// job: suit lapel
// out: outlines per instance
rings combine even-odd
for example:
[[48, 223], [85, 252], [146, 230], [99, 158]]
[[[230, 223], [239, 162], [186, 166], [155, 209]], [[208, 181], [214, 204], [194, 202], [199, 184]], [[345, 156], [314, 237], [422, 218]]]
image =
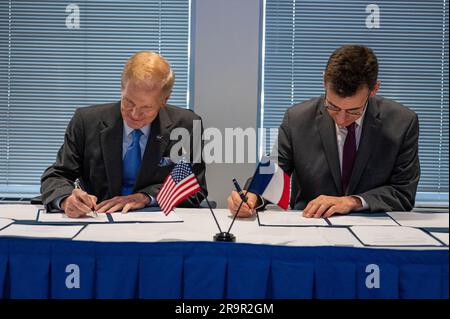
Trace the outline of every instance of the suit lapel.
[[379, 136], [379, 132], [382, 124], [379, 118], [379, 111], [378, 106], [375, 101], [371, 99], [366, 112], [362, 125], [362, 131], [360, 141], [349, 184], [348, 190], [348, 194], [353, 194], [354, 191], [359, 182], [361, 176], [375, 148]]
[[339, 194], [342, 193], [341, 177], [339, 160], [339, 156], [337, 144], [336, 133], [335, 125], [333, 120], [326, 111], [324, 107], [321, 107], [318, 112], [316, 118], [318, 129], [320, 136], [324, 149], [329, 168], [333, 177], [334, 182]]
[[110, 197], [116, 196], [121, 194], [122, 166], [122, 147], [123, 125], [123, 121], [120, 112], [120, 101], [114, 106], [114, 111], [109, 114], [105, 114], [103, 121], [104, 128], [100, 131], [101, 146], [108, 183]]
[[142, 161], [135, 185], [134, 192], [148, 185], [145, 185], [145, 181], [149, 181], [155, 173], [157, 171], [160, 160], [170, 141], [170, 130], [172, 123], [165, 107], [162, 107], [156, 119], [151, 124], [150, 136], [147, 142]]

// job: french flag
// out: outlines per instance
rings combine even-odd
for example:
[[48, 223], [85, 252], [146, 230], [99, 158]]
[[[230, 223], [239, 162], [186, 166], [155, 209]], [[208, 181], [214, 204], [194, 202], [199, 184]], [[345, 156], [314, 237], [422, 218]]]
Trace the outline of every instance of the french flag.
[[290, 189], [290, 177], [273, 161], [267, 157], [263, 157], [257, 168], [250, 185], [248, 191], [259, 195], [272, 203], [277, 205], [287, 211], [289, 205]]

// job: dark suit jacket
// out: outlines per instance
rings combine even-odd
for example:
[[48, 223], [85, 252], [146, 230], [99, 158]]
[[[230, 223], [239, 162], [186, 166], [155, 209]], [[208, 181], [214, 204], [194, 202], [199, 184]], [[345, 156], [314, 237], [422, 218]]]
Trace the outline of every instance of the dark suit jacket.
[[[73, 183], [76, 178], [81, 178], [87, 192], [96, 196], [99, 202], [121, 195], [122, 179], [122, 159], [123, 121], [120, 111], [120, 102], [93, 106], [77, 109], [66, 130], [64, 142], [57, 155], [56, 162], [43, 173], [41, 180], [41, 190], [43, 201], [46, 205], [63, 196], [67, 196], [73, 191]], [[186, 128], [192, 135], [193, 125], [193, 120], [202, 120], [193, 111], [170, 106], [162, 107], [158, 116], [151, 124], [151, 130], [133, 192], [143, 192], [155, 198], [163, 183], [175, 164], [160, 166], [160, 162], [163, 157], [169, 157], [171, 147], [178, 141], [170, 141], [171, 130], [178, 127]], [[207, 194], [205, 175], [205, 165], [203, 161], [193, 165], [193, 170], [199, 180], [203, 193]], [[198, 207], [205, 196], [199, 192], [182, 202], [179, 206], [192, 207]]]
[[[365, 199], [372, 211], [406, 211], [413, 209], [420, 172], [418, 153], [418, 142], [419, 130], [417, 114], [396, 102], [380, 97], [370, 98], [363, 122], [361, 138], [349, 184], [348, 195], [358, 195]], [[335, 123], [324, 106], [323, 98], [316, 98], [294, 106], [287, 110], [279, 130], [278, 143], [279, 150], [278, 159], [280, 167], [293, 176], [291, 206], [296, 209], [304, 209], [308, 202], [320, 195], [341, 196], [345, 195], [342, 187]]]

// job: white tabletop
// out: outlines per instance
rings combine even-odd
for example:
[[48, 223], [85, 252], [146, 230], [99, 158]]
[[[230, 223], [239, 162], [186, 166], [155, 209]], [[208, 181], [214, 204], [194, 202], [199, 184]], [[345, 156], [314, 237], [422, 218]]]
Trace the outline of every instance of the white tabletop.
[[[139, 223], [105, 224], [90, 224], [73, 239], [75, 240], [112, 242], [156, 242], [179, 241], [202, 241], [211, 242], [215, 234], [219, 231], [209, 210], [205, 209], [175, 209], [176, 214], [184, 221], [180, 223]], [[290, 246], [335, 246], [364, 247], [361, 243], [347, 227], [316, 226], [302, 227], [268, 226], [259, 226], [256, 216], [249, 218], [237, 218], [231, 231], [236, 237], [236, 242], [241, 243], [264, 244]], [[232, 218], [227, 209], [215, 209], [216, 216], [223, 231], [228, 231]], [[411, 249], [448, 249], [448, 247], [419, 247]], [[404, 247], [385, 247], [399, 249]]]
[[[382, 248], [405, 249], [448, 249], [448, 213], [415, 213], [407, 212], [386, 214], [382, 217], [372, 214], [340, 216], [328, 220], [320, 219], [305, 219], [300, 211], [285, 212], [275, 209], [271, 209], [251, 218], [237, 218], [230, 232], [236, 236], [236, 243], [244, 243], [289, 246], [314, 246], [379, 247], [379, 243], [385, 243]], [[42, 210], [37, 221], [29, 220], [23, 221], [25, 217], [30, 220], [29, 212], [36, 219], [38, 208], [32, 205], [20, 205], [11, 207], [3, 204], [0, 208], [0, 237], [55, 238], [63, 238], [81, 241], [116, 242], [151, 242], [192, 241], [211, 242], [219, 230], [209, 209], [177, 209], [166, 217], [162, 212], [147, 211], [130, 213], [126, 215], [117, 212], [108, 218], [103, 213], [99, 220], [87, 219], [70, 219], [62, 214], [46, 214]], [[227, 209], [215, 209], [215, 214], [222, 231], [228, 231], [233, 218]], [[401, 236], [397, 236], [400, 231], [409, 236], [407, 241]], [[414, 242], [415, 246], [409, 246], [405, 244]], [[70, 225], [78, 225], [71, 228]]]

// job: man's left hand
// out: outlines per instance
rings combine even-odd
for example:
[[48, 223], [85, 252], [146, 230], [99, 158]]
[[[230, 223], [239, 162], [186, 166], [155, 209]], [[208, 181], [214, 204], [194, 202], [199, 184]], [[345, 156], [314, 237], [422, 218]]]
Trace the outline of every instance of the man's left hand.
[[133, 194], [126, 196], [118, 196], [111, 198], [113, 199], [106, 200], [98, 204], [95, 208], [98, 213], [111, 213], [121, 211], [122, 213], [126, 213], [131, 210], [139, 209], [144, 207], [150, 203], [150, 198], [144, 194], [140, 193], [135, 193], [137, 194]]
[[316, 198], [308, 203], [307, 207], [304, 209], [303, 214], [304, 217], [318, 218], [322, 217], [327, 218], [335, 214], [346, 214], [353, 210], [363, 207], [361, 201], [358, 197], [354, 196], [349, 196], [337, 197], [331, 196], [321, 195]]

